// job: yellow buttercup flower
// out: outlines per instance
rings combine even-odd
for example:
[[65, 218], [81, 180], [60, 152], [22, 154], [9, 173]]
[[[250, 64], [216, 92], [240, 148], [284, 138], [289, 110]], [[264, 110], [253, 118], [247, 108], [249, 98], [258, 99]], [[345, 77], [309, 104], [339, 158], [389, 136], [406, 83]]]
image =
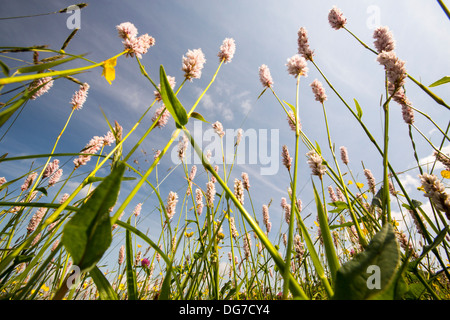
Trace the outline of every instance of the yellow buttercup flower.
[[441, 172], [441, 176], [446, 179], [450, 179], [450, 171], [448, 170], [444, 170], [442, 171]]

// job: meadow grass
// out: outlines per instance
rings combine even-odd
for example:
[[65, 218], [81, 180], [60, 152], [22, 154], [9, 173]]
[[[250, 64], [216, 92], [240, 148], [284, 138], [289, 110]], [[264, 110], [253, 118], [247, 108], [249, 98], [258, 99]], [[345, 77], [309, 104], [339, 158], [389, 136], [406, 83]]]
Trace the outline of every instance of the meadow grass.
[[[383, 116], [383, 139], [377, 142], [364, 121], [363, 110], [357, 100], [349, 102], [343, 98], [314, 59], [314, 50], [310, 50], [306, 29], [300, 28], [298, 35], [299, 52], [288, 60], [287, 67], [296, 82], [295, 102], [291, 105], [277, 95], [268, 67], [264, 65], [259, 69], [263, 96], [271, 93], [291, 131], [295, 148], [291, 156], [286, 146], [278, 152], [289, 177], [285, 196], [281, 200], [283, 215], [279, 230], [272, 229], [270, 210], [279, 203], [268, 202], [259, 208], [252, 203], [252, 177], [243, 172], [233, 180], [241, 136], [239, 131], [234, 138], [234, 161], [219, 166], [211, 162], [211, 154], [201, 148], [186, 125], [195, 121], [208, 123], [220, 139], [224, 159], [223, 144], [224, 128], [219, 121], [211, 124], [195, 110], [220, 73], [233, 58], [236, 49], [233, 38], [226, 38], [219, 50], [219, 63], [208, 84], [189, 110], [176, 97], [201, 75], [205, 59], [201, 49], [189, 50], [183, 58], [184, 79], [178, 87], [162, 65], [151, 70], [159, 70], [158, 81], [148, 73], [140, 58], [154, 45], [154, 39], [147, 34], [138, 36], [133, 24], [127, 22], [116, 27], [125, 49], [99, 63], [64, 51], [76, 32], [71, 34], [60, 50], [41, 47], [1, 47], [3, 76], [0, 80], [1, 94], [0, 125], [6, 136], [27, 103], [51, 93], [53, 82], [68, 80], [80, 86], [70, 102], [72, 109], [50, 151], [22, 156], [11, 156], [6, 152], [0, 156], [0, 165], [7, 166], [13, 162], [30, 161], [32, 166], [17, 177], [0, 177], [0, 298], [6, 300], [96, 300], [182, 300], [371, 299], [446, 299], [450, 298], [449, 241], [450, 198], [446, 188], [450, 174], [450, 157], [441, 151], [448, 140], [448, 128], [442, 129], [424, 112], [414, 107], [407, 97], [405, 88], [424, 91], [441, 109], [450, 107], [432, 91], [433, 86], [443, 85], [449, 80], [445, 78], [427, 87], [406, 72], [405, 64], [395, 53], [391, 31], [381, 28], [374, 33], [375, 49], [366, 44], [346, 27], [347, 20], [339, 9], [334, 8], [329, 13], [330, 27], [347, 33], [375, 56], [385, 72], [385, 90], [381, 108]], [[104, 116], [110, 130], [102, 136], [94, 135], [82, 150], [71, 153], [56, 153], [57, 147], [74, 114], [82, 111], [90, 87], [76, 78], [79, 73], [99, 67], [105, 80], [111, 83], [115, 78], [115, 67], [122, 59], [136, 59], [136, 66], [155, 91], [155, 99], [132, 126], [126, 128]], [[377, 150], [383, 175], [377, 184], [370, 170], [351, 167], [345, 146], [336, 151], [327, 115], [327, 94], [336, 95]], [[301, 129], [299, 88], [305, 85], [308, 68], [315, 68], [323, 78], [310, 84], [317, 104], [322, 107], [328, 151], [324, 150]], [[391, 105], [400, 104], [408, 128], [412, 151], [418, 163], [416, 168], [393, 168], [388, 159], [393, 147], [389, 142]], [[167, 144], [152, 157], [145, 156], [148, 167], [142, 168], [133, 160], [145, 140], [150, 138], [156, 128], [163, 128], [169, 121], [174, 121], [177, 129], [167, 136]], [[310, 166], [311, 176], [307, 178], [313, 192], [315, 221], [313, 228], [306, 223], [299, 192], [299, 166], [306, 163]], [[408, 195], [398, 173], [413, 169], [420, 170], [421, 190], [430, 201], [431, 210], [426, 212], [422, 203]], [[423, 116], [441, 133], [443, 143], [434, 146], [414, 123], [414, 115]], [[436, 151], [433, 167], [420, 165], [416, 144], [428, 144]], [[170, 150], [178, 143], [178, 164], [169, 172], [158, 172], [158, 164], [170, 160]], [[139, 203], [131, 211], [130, 207], [146, 187], [152, 190], [153, 204]], [[394, 205], [408, 217], [406, 230], [401, 230], [392, 215]], [[143, 222], [141, 212], [144, 207], [160, 220], [148, 227]], [[185, 158], [189, 146], [201, 161], [201, 165], [190, 165]], [[115, 265], [102, 265], [102, 258], [113, 253], [118, 255]], [[140, 125], [147, 128], [134, 144], [129, 141]], [[65, 64], [74, 60], [86, 63], [84, 67], [64, 69]], [[25, 52], [34, 54], [32, 62], [14, 56]], [[446, 169], [438, 173], [433, 172], [436, 162], [442, 163]], [[23, 65], [11, 68], [6, 62], [18, 60]], [[179, 169], [185, 177], [175, 179], [171, 174]], [[163, 192], [161, 186], [174, 186], [170, 193]], [[354, 177], [364, 175], [368, 180], [364, 183]], [[39, 60], [39, 54], [44, 52], [51, 57]], [[415, 141], [413, 132], [418, 133], [422, 139]], [[151, 111], [153, 115], [151, 122], [145, 116]]]

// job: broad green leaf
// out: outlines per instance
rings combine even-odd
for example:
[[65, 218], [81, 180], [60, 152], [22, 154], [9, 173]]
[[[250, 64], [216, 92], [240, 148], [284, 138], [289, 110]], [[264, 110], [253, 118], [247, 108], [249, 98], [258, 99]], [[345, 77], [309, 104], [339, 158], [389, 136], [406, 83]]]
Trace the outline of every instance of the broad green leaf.
[[428, 86], [429, 87], [434, 87], [450, 82], [450, 76], [445, 76], [439, 80], [436, 81]]
[[[357, 254], [352, 260], [344, 264], [338, 271], [336, 277], [335, 294], [333, 299], [340, 300], [361, 300], [368, 299], [388, 288], [395, 277], [396, 271], [400, 261], [400, 253], [392, 224], [385, 224], [379, 232], [374, 236], [372, 240], [362, 253]], [[373, 280], [379, 283], [379, 289], [376, 287], [369, 287], [369, 283], [373, 285]]]
[[187, 114], [185, 109], [179, 101], [172, 89], [168, 80], [163, 66], [161, 64], [160, 69], [160, 93], [164, 104], [173, 117], [176, 123], [180, 126], [184, 126], [188, 121]]
[[[37, 72], [49, 69], [56, 66], [73, 60], [78, 58], [78, 56], [71, 56], [71, 57], [46, 63], [39, 64], [27, 67], [20, 68], [18, 69], [18, 73], [26, 73]], [[84, 56], [85, 54], [81, 55], [79, 56]]]
[[[127, 228], [126, 233], [126, 264], [127, 286], [128, 300], [138, 300], [137, 283], [136, 275], [134, 267], [134, 259], [133, 254], [131, 234]], [[130, 221], [130, 217], [127, 222], [129, 225]]]
[[202, 115], [196, 112], [192, 112], [191, 114], [191, 118], [192, 117], [196, 119], [204, 122], [208, 123], [210, 122], [206, 121]]
[[71, 220], [67, 222], [63, 230], [62, 242], [72, 257], [74, 265], [76, 265], [84, 272], [91, 270], [101, 258], [110, 245], [112, 240], [111, 222], [109, 214], [109, 209], [115, 205], [120, 188], [121, 180], [125, 170], [125, 164], [121, 163], [111, 173], [94, 191], [84, 205], [83, 204]]
[[99, 296], [101, 300], [118, 300], [118, 298], [114, 290], [109, 282], [104, 275], [99, 269], [96, 265], [93, 269], [91, 269], [89, 273], [93, 280], [98, 290]]
[[358, 118], [361, 119], [363, 114], [362, 110], [357, 100], [355, 98], [354, 100], [356, 107]]

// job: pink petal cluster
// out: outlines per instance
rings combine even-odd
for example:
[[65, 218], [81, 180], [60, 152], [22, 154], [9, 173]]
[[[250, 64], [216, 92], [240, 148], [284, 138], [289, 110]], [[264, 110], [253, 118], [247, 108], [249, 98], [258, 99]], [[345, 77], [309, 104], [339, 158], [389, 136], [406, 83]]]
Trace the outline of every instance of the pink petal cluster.
[[407, 124], [412, 125], [414, 122], [414, 113], [411, 107], [413, 105], [410, 101], [406, 96], [403, 88], [401, 87], [397, 89], [396, 90], [394, 86], [391, 82], [388, 85], [388, 90], [389, 94], [393, 97], [391, 98], [400, 105], [402, 109], [402, 115], [403, 119]]
[[306, 78], [308, 70], [306, 59], [298, 54], [297, 54], [292, 57], [288, 59], [286, 64], [288, 73], [294, 76], [294, 77], [301, 76], [305, 76]]
[[178, 196], [176, 192], [174, 192], [170, 191], [167, 200], [166, 210], [169, 220], [171, 220], [175, 214], [176, 209], [176, 205], [178, 201]]
[[393, 51], [395, 48], [395, 41], [392, 33], [387, 26], [382, 26], [375, 29], [373, 35], [374, 41], [374, 45], [378, 53], [380, 53], [383, 51]]
[[284, 166], [290, 171], [292, 163], [292, 157], [290, 157], [289, 151], [287, 146], [285, 145], [283, 145], [282, 148], [282, 161]]
[[263, 221], [266, 228], [267, 233], [269, 233], [271, 229], [272, 225], [272, 223], [270, 221], [269, 210], [267, 205], [263, 205], [262, 209], [263, 215]]
[[310, 85], [315, 96], [315, 100], [320, 102], [323, 103], [326, 101], [327, 97], [325, 93], [325, 91], [321, 82], [316, 79], [310, 84]]
[[346, 147], [345, 146], [341, 146], [340, 149], [341, 158], [342, 162], [346, 165], [348, 165], [349, 161], [348, 152]]
[[196, 196], [196, 198], [195, 196], [196, 202], [197, 214], [200, 215], [201, 215], [204, 206], [203, 201], [203, 194], [201, 190], [197, 188], [195, 192]]
[[168, 120], [170, 117], [170, 112], [166, 109], [167, 108], [163, 105], [155, 111], [155, 113], [152, 118], [152, 120], [154, 123], [157, 119], [158, 121], [156, 125], [157, 127], [162, 128], [167, 124]]
[[298, 31], [298, 53], [302, 55], [306, 60], [308, 60], [312, 61], [313, 59], [314, 54], [314, 50], [311, 50], [309, 46], [308, 40], [307, 31], [304, 27], [301, 27]]
[[83, 106], [87, 98], [88, 91], [89, 89], [89, 85], [86, 83], [85, 83], [79, 87], [81, 88], [76, 92], [74, 94], [71, 100], [71, 104], [73, 109], [78, 110], [82, 109]]
[[378, 55], [377, 60], [378, 62], [385, 67], [386, 72], [388, 81], [393, 84], [396, 89], [404, 85], [405, 81], [407, 75], [405, 65], [405, 61], [400, 60], [393, 51], [383, 51]]
[[119, 37], [123, 39], [122, 43], [124, 44], [125, 50], [129, 51], [125, 54], [128, 56], [142, 58], [143, 54], [147, 53], [148, 49], [155, 44], [155, 39], [147, 34], [144, 34], [138, 37], [137, 36], [138, 30], [131, 22], [125, 22], [115, 27], [117, 28]]
[[8, 181], [4, 178], [6, 177], [0, 177], [0, 187], [5, 183]]
[[271, 87], [273, 84], [273, 80], [271, 76], [270, 71], [267, 65], [264, 64], [259, 67], [259, 75], [260, 81], [264, 87]]
[[366, 177], [370, 191], [374, 194], [375, 194], [375, 188], [376, 186], [375, 179], [370, 169], [364, 169], [364, 174]]
[[50, 77], [45, 77], [43, 78], [37, 79], [33, 81], [30, 85], [28, 89], [30, 91], [34, 90], [39, 87], [40, 87], [29, 99], [34, 100], [47, 92], [48, 92], [53, 85], [54, 80]]
[[218, 121], [216, 121], [216, 122], [212, 124], [212, 126], [216, 133], [222, 138], [225, 134], [224, 130], [223, 129], [223, 125]]
[[326, 170], [326, 165], [325, 167], [322, 163], [323, 161], [322, 157], [313, 150], [311, 150], [306, 154], [308, 158], [308, 160], [307, 161], [312, 171], [312, 174], [321, 177], [325, 174]]
[[59, 169], [59, 161], [60, 160], [56, 159], [52, 161], [54, 162], [49, 163], [45, 169], [43, 174], [42, 177], [42, 178], [46, 178], [50, 176]]
[[24, 182], [21, 187], [21, 190], [24, 191], [28, 189], [32, 184], [37, 177], [37, 172], [32, 172], [34, 173], [29, 174], [25, 181]]
[[[296, 131], [296, 127], [295, 120], [296, 117], [293, 111], [291, 109], [288, 113], [288, 118], [287, 116], [288, 122], [288, 123], [292, 131]], [[302, 127], [299, 119], [297, 119], [297, 125], [299, 128], [300, 131]]]
[[108, 132], [104, 137], [94, 136], [80, 153], [82, 153], [82, 155], [81, 155], [73, 161], [75, 165], [76, 170], [79, 166], [84, 165], [91, 159], [91, 155], [89, 154], [96, 154], [103, 146], [108, 145], [109, 145], [115, 140], [114, 135], [110, 132]]
[[346, 25], [347, 21], [347, 20], [344, 16], [342, 11], [338, 8], [334, 6], [334, 7], [329, 11], [328, 18], [329, 23], [333, 29], [338, 30]]
[[234, 194], [238, 200], [241, 204], [244, 204], [244, 190], [243, 186], [242, 181], [236, 178], [235, 177], [234, 186]]
[[182, 57], [182, 70], [185, 74], [185, 78], [190, 81], [193, 79], [199, 79], [201, 76], [203, 67], [206, 60], [204, 55], [201, 49], [188, 50], [185, 56]]
[[138, 203], [135, 207], [133, 211], [133, 216], [134, 214], [136, 218], [137, 217], [140, 215], [142, 208], [142, 203]]
[[244, 189], [246, 189], [248, 191], [250, 187], [249, 178], [247, 173], [245, 172], [244, 171], [241, 175]]
[[231, 38], [225, 38], [220, 48], [220, 50], [218, 54], [220, 61], [224, 60], [224, 63], [230, 63], [234, 55], [236, 49], [235, 40]]

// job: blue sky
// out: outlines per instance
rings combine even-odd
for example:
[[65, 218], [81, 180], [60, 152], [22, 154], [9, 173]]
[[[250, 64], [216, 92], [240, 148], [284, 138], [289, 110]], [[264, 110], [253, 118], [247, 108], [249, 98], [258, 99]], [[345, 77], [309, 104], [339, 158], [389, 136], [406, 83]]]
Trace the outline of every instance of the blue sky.
[[[110, 1], [91, 1], [81, 12], [81, 28], [66, 50], [72, 53], [88, 53], [87, 57], [95, 61], [105, 60], [123, 49], [114, 26], [127, 21], [134, 23], [140, 34], [147, 33], [155, 38], [157, 44], [143, 56], [142, 63], [156, 82], [160, 64], [164, 65], [168, 75], [175, 76], [178, 85], [182, 82], [181, 59], [188, 49], [202, 48], [207, 60], [201, 79], [186, 84], [178, 97], [188, 110], [210, 80], [218, 65], [217, 53], [224, 38], [230, 37], [236, 40], [236, 53], [231, 63], [223, 65], [216, 81], [197, 109], [209, 122], [221, 121], [226, 129], [261, 130], [279, 130], [279, 147], [285, 144], [294, 152], [294, 136], [287, 125], [284, 113], [273, 95], [267, 92], [257, 101], [262, 88], [257, 74], [260, 64], [269, 65], [274, 82], [274, 89], [280, 98], [293, 103], [295, 98], [295, 79], [286, 72], [285, 61], [297, 52], [297, 31], [301, 26], [307, 29], [311, 48], [315, 50], [315, 60], [334, 86], [353, 108], [353, 98], [358, 100], [363, 110], [363, 120], [382, 147], [383, 116], [379, 105], [384, 83], [384, 70], [376, 61], [376, 56], [361, 46], [344, 30], [336, 31], [329, 26], [327, 19], [328, 11], [336, 4], [348, 19], [347, 27], [369, 45], [373, 47], [373, 23], [389, 26], [396, 40], [396, 53], [405, 62], [409, 73], [427, 85], [445, 76], [450, 68], [449, 21], [435, 1], [261, 1], [166, 1]], [[90, 84], [89, 97], [83, 109], [75, 113], [59, 144], [57, 152], [77, 152], [95, 135], [103, 135], [109, 130], [99, 108], [103, 109], [111, 121], [118, 120], [126, 133], [153, 100], [153, 87], [140, 74], [135, 59], [121, 57], [116, 68], [116, 79], [110, 86], [101, 75], [100, 69], [79, 75], [79, 79]], [[77, 86], [69, 81], [56, 81], [50, 93], [30, 102], [1, 143], [1, 154], [8, 152], [10, 156], [45, 153], [49, 152], [70, 111], [69, 101]], [[328, 86], [324, 86], [328, 96], [326, 104], [332, 139], [337, 148], [344, 145], [348, 148], [352, 172], [364, 183], [362, 164], [373, 171], [378, 182], [382, 181], [382, 159], [356, 122]], [[71, 31], [66, 26], [68, 13], [23, 19], [0, 20], [2, 46], [25, 46], [46, 44], [55, 49], [59, 48]], [[261, 162], [255, 165], [244, 164], [234, 168], [234, 176], [249, 172], [253, 204], [258, 216], [262, 205], [273, 199], [271, 214], [276, 231], [281, 217], [280, 200], [288, 186], [288, 175], [281, 164], [277, 175], [260, 175]], [[301, 80], [300, 95], [300, 114], [303, 130], [310, 139], [319, 143], [326, 159], [330, 161], [321, 106], [314, 100], [309, 84], [316, 78], [325, 83], [313, 66], [309, 65], [309, 76]], [[397, 172], [415, 167], [406, 125], [402, 120], [399, 106], [391, 102], [390, 161]], [[18, 0], [2, 2], [1, 17], [52, 12], [70, 5], [70, 1], [33, 1]], [[448, 110], [438, 105], [408, 80], [406, 93], [414, 106], [428, 114], [445, 130], [449, 119]], [[172, 120], [168, 126], [151, 134], [143, 145], [149, 161], [153, 158], [152, 149], [162, 149], [175, 127]], [[305, 206], [313, 200], [310, 182], [310, 172], [305, 159], [301, 163], [299, 174], [299, 195]], [[146, 201], [142, 215], [151, 230], [152, 221], [159, 223], [159, 215], [154, 209], [156, 197], [147, 198], [151, 190], [144, 187], [135, 202]], [[0, 175], [10, 180], [28, 170], [30, 162], [8, 162], [0, 165]], [[416, 113], [416, 126], [438, 146], [442, 138], [424, 118]], [[180, 189], [181, 170], [176, 170], [162, 186], [162, 198], [166, 198], [169, 191]], [[424, 159], [432, 154], [432, 148], [413, 130], [419, 156]], [[418, 183], [417, 171], [409, 171], [401, 176], [413, 192]], [[148, 121], [140, 126], [125, 148], [130, 148], [148, 126]], [[446, 101], [450, 101], [448, 86], [444, 85], [432, 90]], [[159, 168], [160, 177], [173, 164], [168, 157]], [[139, 164], [146, 168], [145, 155], [137, 153]], [[126, 183], [120, 196], [125, 196], [134, 184]], [[312, 213], [315, 207], [312, 203], [304, 209]], [[300, 154], [308, 152], [303, 144]], [[129, 215], [133, 208], [131, 204], [126, 210]], [[66, 173], [72, 169], [70, 160]], [[426, 202], [421, 194], [419, 200]]]

